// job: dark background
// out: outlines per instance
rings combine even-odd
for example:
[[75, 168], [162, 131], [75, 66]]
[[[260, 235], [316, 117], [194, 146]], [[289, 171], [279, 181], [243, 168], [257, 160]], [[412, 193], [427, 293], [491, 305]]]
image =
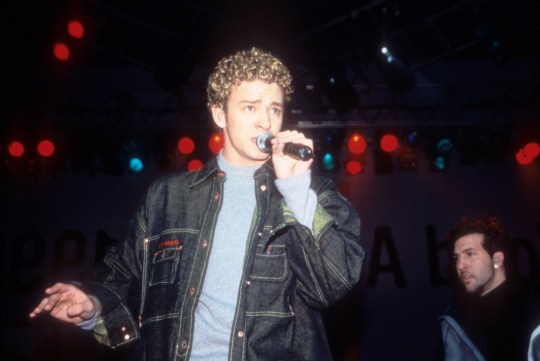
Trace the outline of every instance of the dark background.
[[[351, 295], [325, 315], [336, 360], [432, 360], [438, 335], [437, 317], [451, 301], [450, 274], [442, 245], [446, 231], [462, 215], [492, 214], [500, 217], [512, 235], [521, 277], [539, 280], [540, 202], [540, 157], [527, 166], [517, 165], [514, 156], [527, 141], [540, 142], [539, 5], [537, 1], [362, 1], [351, 2], [291, 1], [23, 1], [12, 0], [1, 3], [0, 138], [1, 151], [0, 232], [2, 259], [1, 360], [123, 360], [126, 351], [110, 351], [94, 343], [88, 334], [42, 317], [29, 322], [26, 315], [41, 297], [43, 288], [55, 281], [86, 277], [106, 246], [123, 237], [129, 219], [149, 183], [163, 174], [186, 169], [186, 158], [173, 153], [171, 139], [188, 134], [196, 137], [201, 158], [210, 156], [205, 146], [211, 128], [205, 100], [206, 80], [217, 60], [235, 51], [255, 46], [271, 51], [292, 69], [296, 90], [286, 116], [288, 127], [302, 130], [316, 141], [316, 153], [321, 155], [328, 133], [336, 139], [333, 150], [340, 156], [340, 167], [330, 173], [314, 162], [314, 172], [332, 178], [358, 211], [362, 220], [362, 241], [367, 253], [362, 281]], [[404, 147], [383, 162], [377, 151], [378, 136], [388, 130], [402, 137], [416, 130], [422, 142], [405, 161]], [[56, 141], [57, 151], [53, 159], [41, 160], [30, 146], [22, 160], [15, 161], [7, 155], [8, 142], [16, 137], [29, 145], [46, 136]], [[353, 176], [345, 174], [346, 137], [355, 130], [367, 138], [363, 173]], [[432, 167], [434, 146], [441, 135], [451, 139], [454, 146], [448, 155], [449, 167], [441, 172]], [[140, 174], [131, 172], [123, 162], [133, 149], [142, 154], [146, 166]], [[85, 23], [85, 37], [79, 41], [69, 37], [64, 26], [73, 17]], [[63, 63], [53, 59], [51, 45], [62, 40], [72, 49], [70, 60]], [[387, 45], [393, 57], [391, 64], [380, 52], [381, 45]], [[165, 150], [174, 156], [172, 163], [161, 162]]]

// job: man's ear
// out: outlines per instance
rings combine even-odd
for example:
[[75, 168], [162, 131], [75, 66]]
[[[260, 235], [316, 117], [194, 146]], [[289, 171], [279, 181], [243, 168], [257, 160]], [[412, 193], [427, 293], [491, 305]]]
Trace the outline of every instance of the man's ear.
[[500, 251], [494, 253], [492, 258], [493, 260], [494, 266], [495, 268], [499, 268], [503, 265], [504, 259], [504, 253]]
[[213, 104], [211, 108], [212, 115], [214, 123], [221, 129], [225, 128], [226, 124], [226, 119], [225, 112], [222, 106], [217, 104]]

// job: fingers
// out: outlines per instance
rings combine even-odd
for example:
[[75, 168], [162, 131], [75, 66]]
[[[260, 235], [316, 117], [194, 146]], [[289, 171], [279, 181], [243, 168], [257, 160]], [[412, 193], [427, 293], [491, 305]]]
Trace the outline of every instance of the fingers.
[[[43, 312], [48, 312], [52, 310], [54, 308], [58, 301], [60, 297], [56, 294], [52, 294], [51, 296], [43, 298], [36, 308], [31, 312], [29, 316], [32, 318]], [[47, 293], [51, 293], [46, 291], [50, 290], [51, 289], [50, 288], [45, 291]]]
[[50, 295], [55, 294], [61, 292], [65, 292], [75, 287], [69, 284], [61, 283], [59, 282], [50, 287], [48, 287], [45, 291], [45, 293]]
[[79, 303], [73, 304], [72, 306], [68, 307], [67, 312], [68, 317], [74, 318], [79, 316], [83, 320], [87, 320], [92, 318], [97, 311], [93, 302], [89, 299]]
[[295, 130], [289, 130], [278, 133], [274, 142], [274, 152], [282, 152], [285, 144], [290, 142], [300, 144], [306, 145], [313, 148], [313, 140], [306, 138], [304, 134], [299, 132]]
[[300, 160], [296, 157], [287, 155], [284, 151], [285, 144], [290, 143], [302, 144], [311, 147], [313, 150], [313, 140], [306, 138], [304, 134], [294, 130], [279, 132], [273, 142], [272, 160], [276, 176], [278, 179], [282, 179], [304, 173], [309, 170], [313, 161], [313, 158], [306, 160]]
[[36, 307], [30, 312], [29, 317], [33, 318], [42, 313], [48, 312], [54, 317], [72, 322], [72, 318], [83, 318], [87, 317], [90, 318], [95, 314], [96, 310], [94, 305], [87, 295], [76, 287], [70, 284], [58, 283], [45, 290], [46, 297], [44, 297]]

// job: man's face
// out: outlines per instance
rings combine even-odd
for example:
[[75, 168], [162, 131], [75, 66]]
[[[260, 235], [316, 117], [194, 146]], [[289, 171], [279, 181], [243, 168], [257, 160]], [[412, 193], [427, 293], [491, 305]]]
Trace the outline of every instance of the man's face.
[[478, 233], [474, 233], [462, 237], [457, 240], [454, 245], [454, 259], [457, 273], [467, 292], [472, 293], [478, 293], [481, 295], [485, 295], [500, 284], [495, 274], [494, 262], [492, 258], [482, 245], [484, 236]]
[[267, 131], [277, 134], [281, 129], [283, 117], [284, 99], [284, 93], [280, 86], [274, 83], [269, 84], [259, 80], [254, 81], [245, 81], [237, 86], [233, 86], [225, 109], [216, 106], [212, 107], [212, 114], [216, 124], [223, 129], [224, 139], [223, 157], [230, 163], [245, 166], [260, 165], [271, 156], [260, 151], [256, 144], [256, 137]]

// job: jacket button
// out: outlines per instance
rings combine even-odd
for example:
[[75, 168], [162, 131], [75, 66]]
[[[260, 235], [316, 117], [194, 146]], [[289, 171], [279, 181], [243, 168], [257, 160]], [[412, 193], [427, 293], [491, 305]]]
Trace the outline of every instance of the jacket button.
[[250, 286], [251, 282], [248, 280], [245, 281], [245, 286]]
[[180, 343], [181, 350], [182, 348], [183, 350], [187, 348], [187, 342], [186, 340], [182, 340]]
[[217, 201], [219, 198], [219, 192], [216, 192], [214, 196], [214, 201]]
[[262, 234], [263, 236], [262, 232], [258, 232], [257, 234], [258, 238], [262, 238]]
[[202, 241], [202, 249], [206, 249], [208, 246], [208, 242], [206, 239]]
[[237, 335], [238, 335], [239, 338], [243, 338], [245, 335], [243, 331], [238, 331]]
[[266, 191], [267, 188], [266, 185], [262, 185], [260, 188], [263, 192]]
[[188, 291], [189, 296], [193, 296], [194, 295], [196, 290], [195, 287], [191, 287], [189, 290], [189, 293]]
[[130, 338], [130, 337], [127, 333], [125, 336], [124, 334], [124, 339], [127, 340], [131, 339]]

